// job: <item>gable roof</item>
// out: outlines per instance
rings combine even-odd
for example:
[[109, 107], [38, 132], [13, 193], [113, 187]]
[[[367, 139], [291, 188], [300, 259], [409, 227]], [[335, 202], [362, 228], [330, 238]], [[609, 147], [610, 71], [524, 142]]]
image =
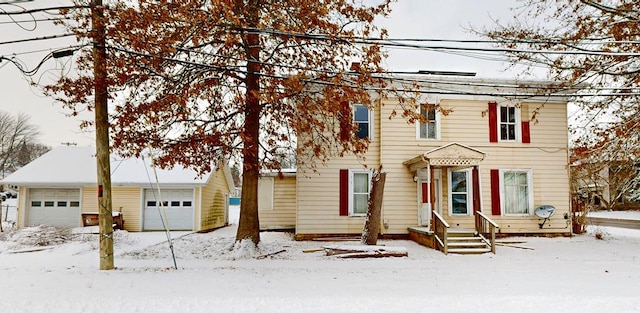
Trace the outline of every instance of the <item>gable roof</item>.
[[[97, 185], [97, 168], [94, 147], [60, 146], [48, 152], [2, 180], [3, 183], [21, 186], [37, 186], [44, 187]], [[112, 153], [110, 157], [111, 163], [111, 183], [115, 186], [148, 186], [155, 185], [156, 180], [150, 158], [124, 158]], [[159, 184], [163, 186], [194, 186], [205, 185], [210, 178], [211, 172], [200, 176], [194, 171], [177, 165], [172, 169], [164, 169], [156, 168]]]

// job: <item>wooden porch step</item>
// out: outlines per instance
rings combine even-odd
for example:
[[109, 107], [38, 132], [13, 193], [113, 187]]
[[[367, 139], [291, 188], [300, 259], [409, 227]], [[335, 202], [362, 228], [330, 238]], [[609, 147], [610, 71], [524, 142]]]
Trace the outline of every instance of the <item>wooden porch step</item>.
[[491, 252], [491, 249], [487, 247], [488, 248], [460, 248], [448, 249], [448, 253], [467, 254], [480, 254], [487, 253]]
[[450, 242], [448, 243], [448, 247], [487, 247], [487, 245], [486, 243], [481, 241], [476, 241], [478, 242]]
[[456, 229], [452, 229], [451, 228], [452, 232], [448, 232], [449, 236], [448, 235], [447, 249], [448, 253], [465, 254], [481, 254], [491, 252], [491, 249], [482, 238], [478, 236], [476, 232], [472, 230]]
[[481, 238], [476, 236], [449, 236], [448, 239], [450, 241], [481, 241]]

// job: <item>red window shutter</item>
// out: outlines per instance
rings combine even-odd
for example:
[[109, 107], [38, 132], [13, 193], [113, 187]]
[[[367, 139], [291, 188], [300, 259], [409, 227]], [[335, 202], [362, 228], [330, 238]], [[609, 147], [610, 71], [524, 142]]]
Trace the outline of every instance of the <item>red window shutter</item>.
[[428, 192], [429, 192], [428, 184], [426, 182], [422, 182], [424, 183], [421, 183], [422, 201], [422, 203], [430, 203], [429, 200], [429, 196]]
[[352, 125], [351, 108], [348, 101], [342, 101], [340, 104], [340, 141], [349, 141], [351, 137]]
[[489, 126], [489, 136], [490, 142], [498, 142], [498, 131], [497, 126], [498, 122], [497, 107], [497, 103], [495, 102], [489, 102], [488, 104]]
[[340, 169], [339, 180], [339, 216], [348, 216], [349, 190], [349, 173], [347, 169]]
[[499, 185], [500, 175], [499, 170], [495, 169], [490, 170], [491, 186], [491, 199], [492, 215], [501, 215], [500, 204], [500, 183]]
[[529, 143], [531, 142], [530, 133], [530, 123], [529, 121], [525, 121], [521, 123], [522, 133], [522, 143]]

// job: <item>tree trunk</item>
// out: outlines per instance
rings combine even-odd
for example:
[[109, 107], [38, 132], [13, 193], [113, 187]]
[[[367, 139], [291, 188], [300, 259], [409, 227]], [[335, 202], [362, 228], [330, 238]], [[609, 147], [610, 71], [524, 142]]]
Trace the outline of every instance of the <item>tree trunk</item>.
[[380, 233], [381, 215], [381, 209], [383, 197], [385, 181], [386, 179], [386, 173], [382, 172], [382, 165], [378, 170], [373, 173], [372, 180], [372, 187], [368, 204], [368, 208], [364, 227], [362, 235], [361, 243], [368, 245], [376, 245], [379, 233]]
[[[247, 52], [246, 96], [245, 125], [243, 136], [243, 176], [240, 215], [236, 239], [237, 242], [248, 238], [257, 245], [260, 240], [260, 234], [258, 214], [258, 193], [259, 163], [259, 131], [261, 110], [260, 97], [260, 51], [261, 51], [259, 34], [253, 33], [248, 33], [245, 39], [245, 48]], [[256, 1], [252, 1], [247, 5], [251, 8], [249, 14], [254, 21], [249, 21], [249, 27], [257, 26], [257, 20], [259, 17], [259, 9]]]

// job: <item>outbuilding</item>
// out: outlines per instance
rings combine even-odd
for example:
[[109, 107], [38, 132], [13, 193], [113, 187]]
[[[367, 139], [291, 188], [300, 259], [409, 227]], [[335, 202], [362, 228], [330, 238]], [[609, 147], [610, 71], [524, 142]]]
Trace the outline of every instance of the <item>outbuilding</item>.
[[[201, 175], [192, 170], [177, 166], [171, 169], [153, 169], [151, 158], [124, 158], [112, 153], [111, 158], [112, 203], [114, 215], [120, 215], [125, 221], [123, 228], [129, 231], [149, 231], [165, 229], [165, 225], [171, 230], [181, 230], [202, 231], [225, 226], [228, 222], [228, 201], [230, 193], [234, 188], [230, 172], [227, 164], [223, 164], [209, 173]], [[98, 193], [95, 149], [91, 147], [61, 146], [52, 150], [5, 178], [2, 183], [19, 186], [18, 213], [18, 227], [37, 225], [45, 225], [63, 227], [78, 227], [84, 225], [82, 215], [87, 216], [98, 212]]]

